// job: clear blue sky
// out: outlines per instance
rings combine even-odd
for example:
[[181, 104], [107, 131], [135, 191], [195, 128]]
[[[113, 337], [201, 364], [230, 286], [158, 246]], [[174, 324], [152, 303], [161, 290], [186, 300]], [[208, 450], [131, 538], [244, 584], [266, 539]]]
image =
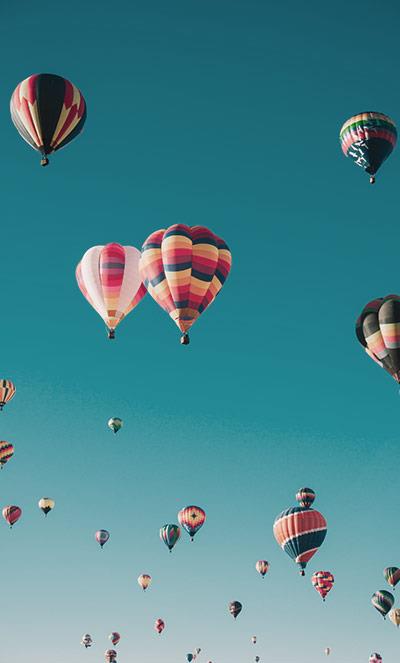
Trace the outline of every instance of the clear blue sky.
[[[361, 110], [380, 110], [400, 122], [400, 92], [398, 84], [398, 4], [367, 1], [355, 8], [343, 0], [334, 3], [254, 0], [36, 1], [23, 0], [0, 9], [1, 220], [2, 311], [0, 376], [14, 379], [18, 393], [0, 417], [0, 438], [15, 443], [15, 457], [0, 475], [1, 505], [19, 504], [24, 516], [11, 532], [0, 523], [2, 565], [0, 660], [16, 663], [100, 663], [110, 630], [121, 631], [118, 663], [180, 663], [194, 647], [203, 647], [201, 663], [250, 663], [258, 653], [262, 661], [319, 663], [326, 645], [332, 648], [331, 661], [363, 663], [372, 651], [381, 652], [385, 663], [397, 661], [400, 634], [369, 605], [372, 592], [385, 586], [382, 568], [400, 564], [398, 515], [399, 399], [395, 383], [363, 354], [354, 337], [354, 320], [370, 298], [400, 291], [399, 248], [399, 152], [382, 167], [376, 186], [340, 152], [338, 133], [343, 121]], [[149, 297], [120, 325], [115, 343], [107, 340], [102, 321], [84, 300], [75, 283], [74, 267], [88, 247], [113, 241], [140, 246], [151, 231], [174, 223], [205, 224], [229, 242], [233, 255], [233, 270], [220, 297], [194, 327], [189, 348], [180, 347], [177, 328]], [[19, 137], [9, 118], [9, 98], [18, 81], [36, 72], [54, 72], [72, 80], [87, 98], [88, 116], [85, 133], [41, 170], [38, 157]], [[273, 539], [272, 524], [277, 513], [294, 503], [294, 493], [304, 484], [317, 491], [316, 505], [328, 519], [328, 537], [303, 579]], [[170, 555], [158, 538], [159, 526], [176, 520], [177, 510], [190, 502], [205, 507], [209, 519], [193, 544], [185, 537]], [[324, 606], [310, 584], [311, 573], [319, 568], [333, 571], [337, 583]], [[54, 512], [45, 521], [36, 504], [46, 494], [57, 500]], [[115, 438], [105, 425], [110, 415], [124, 418], [125, 428]], [[97, 528], [109, 529], [112, 537], [102, 553], [93, 538]], [[259, 557], [271, 561], [269, 576], [263, 582], [253, 567]], [[146, 571], [155, 579], [146, 595], [140, 591], [135, 578]], [[236, 622], [228, 615], [227, 602], [236, 599], [245, 605]], [[78, 643], [83, 633], [91, 633], [97, 645], [86, 652]], [[152, 629], [158, 616], [167, 623], [161, 638]]]

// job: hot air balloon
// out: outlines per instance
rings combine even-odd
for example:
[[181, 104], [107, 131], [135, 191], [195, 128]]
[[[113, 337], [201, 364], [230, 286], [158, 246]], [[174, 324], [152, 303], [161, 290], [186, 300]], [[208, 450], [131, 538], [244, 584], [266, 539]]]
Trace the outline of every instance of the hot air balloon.
[[325, 655], [329, 656], [331, 651], [332, 650], [328, 647], [326, 648], [325, 649]]
[[371, 654], [369, 659], [369, 663], [379, 663], [382, 661], [382, 657], [378, 652], [377, 654], [376, 652]]
[[160, 530], [160, 537], [161, 539], [169, 549], [170, 552], [172, 552], [172, 549], [175, 545], [179, 539], [181, 535], [181, 531], [178, 525], [172, 524], [165, 524]]
[[114, 646], [118, 644], [121, 638], [120, 634], [117, 632], [112, 632], [108, 637]]
[[395, 147], [397, 139], [397, 131], [394, 121], [388, 116], [378, 112], [364, 112], [350, 118], [345, 122], [340, 131], [340, 141], [343, 153], [348, 157], [351, 157], [355, 163], [366, 171], [370, 176], [370, 184], [375, 183], [375, 175], [382, 164], [389, 156]]
[[257, 638], [254, 634], [254, 636], [252, 636], [251, 640], [253, 644], [256, 644], [257, 640]]
[[114, 433], [115, 434], [122, 428], [123, 424], [123, 420], [117, 417], [112, 417], [114, 418], [110, 418], [108, 422], [108, 426]]
[[228, 608], [231, 615], [236, 619], [237, 617], [240, 613], [242, 609], [242, 604], [237, 601], [233, 601], [228, 604]]
[[258, 663], [260, 661], [260, 657], [258, 656], [256, 656], [255, 659], [255, 663]]
[[383, 573], [385, 578], [389, 585], [391, 585], [394, 589], [400, 579], [400, 569], [396, 567], [388, 567], [384, 569]]
[[81, 641], [81, 645], [85, 646], [85, 648], [88, 648], [92, 646], [93, 642], [92, 638], [91, 638], [90, 634], [85, 634], [84, 636], [83, 634]]
[[359, 341], [369, 356], [392, 376], [396, 382], [400, 384], [400, 298], [397, 294], [388, 296], [370, 301], [364, 308], [356, 323], [356, 334]]
[[2, 469], [3, 467], [13, 455], [14, 453], [14, 448], [12, 444], [8, 442], [4, 441], [0, 441], [0, 468]]
[[110, 534], [107, 530], [101, 529], [96, 532], [95, 537], [98, 543], [100, 544], [101, 548], [102, 548], [109, 539], [110, 538]]
[[205, 511], [201, 508], [196, 506], [188, 506], [179, 511], [178, 516], [178, 520], [180, 525], [187, 531], [190, 536], [192, 541], [194, 540], [194, 536], [198, 530], [202, 527], [206, 519]]
[[86, 118], [86, 103], [80, 91], [72, 83], [60, 76], [52, 74], [34, 74], [19, 83], [12, 95], [10, 105], [11, 118], [21, 137], [34, 149], [41, 153], [41, 165], [45, 166], [49, 164], [48, 156], [66, 145], [71, 141], [82, 131]]
[[372, 604], [378, 612], [382, 615], [385, 620], [386, 614], [390, 611], [394, 603], [394, 599], [393, 595], [389, 592], [384, 590], [379, 590], [374, 593], [371, 599]]
[[264, 560], [258, 560], [256, 563], [255, 567], [258, 573], [264, 578], [264, 577], [268, 571], [269, 567], [269, 565], [268, 561]]
[[117, 652], [113, 649], [108, 649], [110, 650], [106, 650], [105, 655], [104, 653], [106, 663], [113, 663], [117, 658]]
[[144, 591], [148, 588], [151, 583], [152, 579], [150, 575], [146, 574], [141, 574], [138, 578], [138, 583], [143, 590]]
[[[303, 506], [289, 508], [276, 517], [273, 529], [275, 539], [282, 548], [295, 562], [300, 568], [300, 574], [304, 576], [304, 570], [308, 562], [317, 551], [323, 542], [327, 532], [327, 524], [323, 515], [319, 512], [311, 508]], [[303, 502], [303, 496], [299, 499]]]
[[201, 651], [201, 648], [196, 648], [195, 652], [196, 652], [197, 655], [199, 655]]
[[193, 662], [193, 655], [192, 653], [188, 653], [186, 656], [187, 661], [190, 663], [191, 663], [192, 660]]
[[111, 340], [115, 337], [115, 329], [122, 320], [139, 303], [146, 293], [146, 289], [143, 284], [139, 272], [140, 252], [134, 247], [112, 243], [104, 246], [95, 246], [87, 250], [76, 269], [76, 277], [78, 285], [83, 295], [104, 321], [109, 331], [108, 335]]
[[6, 404], [14, 397], [16, 390], [15, 386], [11, 380], [5, 379], [0, 379], [0, 412]]
[[166, 229], [155, 231], [147, 239], [142, 248], [142, 256], [140, 262], [140, 273], [150, 295], [170, 316], [182, 332], [181, 343], [185, 345], [189, 343], [188, 331], [197, 319], [212, 302], [220, 291], [229, 273], [231, 266], [231, 254], [225, 242], [205, 227], [199, 226], [190, 227], [182, 224], [175, 224]]
[[398, 608], [392, 608], [389, 613], [389, 618], [392, 622], [392, 623], [398, 627], [399, 627], [400, 623], [400, 609]]
[[22, 511], [20, 507], [12, 505], [10, 505], [3, 508], [2, 513], [3, 517], [9, 525], [11, 529], [16, 522], [18, 521], [22, 514]]
[[46, 497], [40, 499], [38, 505], [39, 507], [45, 515], [45, 516], [54, 508], [55, 504], [54, 500], [50, 498]]
[[311, 507], [315, 499], [315, 491], [310, 488], [305, 487], [298, 490], [296, 496], [296, 500], [301, 507], [305, 507], [307, 508]]
[[313, 585], [316, 590], [320, 595], [325, 602], [325, 598], [332, 588], [334, 583], [334, 578], [332, 574], [328, 571], [319, 571], [314, 573], [311, 579]]
[[160, 634], [161, 634], [165, 627], [165, 624], [163, 620], [159, 618], [160, 619], [157, 619], [154, 625], [155, 630]]

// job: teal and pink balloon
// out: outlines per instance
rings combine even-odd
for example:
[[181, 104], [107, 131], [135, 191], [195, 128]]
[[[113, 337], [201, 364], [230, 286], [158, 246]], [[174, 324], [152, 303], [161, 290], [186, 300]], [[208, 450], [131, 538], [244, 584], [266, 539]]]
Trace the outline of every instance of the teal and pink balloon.
[[371, 654], [369, 659], [369, 663], [381, 663], [383, 659], [382, 660], [382, 656], [379, 653], [375, 652]]
[[175, 545], [179, 539], [181, 535], [181, 531], [178, 525], [172, 524], [165, 524], [160, 530], [160, 538], [165, 544], [168, 548], [171, 553], [172, 549]]
[[96, 532], [95, 537], [101, 548], [102, 548], [109, 539], [110, 538], [110, 534], [107, 530], [101, 529]]
[[242, 604], [238, 601], [231, 601], [228, 606], [230, 614], [231, 614], [235, 620], [242, 610]]
[[389, 592], [385, 590], [378, 590], [372, 595], [371, 602], [373, 606], [383, 617], [385, 619], [387, 614], [392, 609], [394, 602], [394, 596]]
[[396, 567], [386, 567], [383, 572], [386, 580], [390, 586], [394, 589], [400, 579], [400, 569]]
[[258, 573], [264, 578], [264, 577], [268, 571], [269, 567], [269, 565], [268, 561], [264, 560], [258, 560], [255, 566]]

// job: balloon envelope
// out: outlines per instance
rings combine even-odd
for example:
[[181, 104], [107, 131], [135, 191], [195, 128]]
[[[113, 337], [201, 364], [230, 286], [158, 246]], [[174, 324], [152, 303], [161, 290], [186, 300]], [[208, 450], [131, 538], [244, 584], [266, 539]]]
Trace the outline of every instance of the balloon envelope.
[[108, 637], [110, 641], [111, 641], [113, 645], [117, 645], [119, 642], [121, 638], [120, 634], [117, 632], [112, 632]]
[[319, 512], [311, 508], [298, 506], [290, 508], [284, 511], [276, 517], [273, 529], [274, 535], [277, 542], [281, 547], [295, 562], [300, 568], [301, 575], [304, 575], [304, 570], [308, 562], [313, 556], [324, 541], [327, 531], [327, 524], [323, 515]]
[[269, 567], [269, 565], [268, 561], [264, 560], [258, 560], [255, 565], [256, 569], [261, 576], [264, 577], [268, 571]]
[[146, 574], [141, 574], [138, 578], [137, 580], [139, 585], [144, 591], [148, 588], [151, 583], [152, 579], [150, 575]]
[[397, 131], [394, 121], [389, 117], [382, 113], [369, 111], [361, 113], [350, 118], [345, 122], [340, 131], [340, 141], [343, 153], [354, 161], [354, 163], [364, 169], [367, 173], [371, 175], [370, 182], [374, 183], [374, 177], [381, 165], [386, 160], [393, 150], [396, 144], [397, 138]]
[[320, 595], [325, 602], [325, 598], [332, 588], [334, 583], [334, 578], [332, 574], [328, 571], [318, 571], [313, 574], [311, 580], [313, 585], [316, 590]]
[[92, 646], [93, 642], [92, 638], [91, 638], [90, 634], [86, 634], [82, 636], [81, 643], [86, 648]]
[[396, 567], [386, 567], [383, 572], [385, 578], [389, 585], [390, 585], [394, 588], [396, 586], [400, 579], [400, 569]]
[[139, 272], [139, 266], [140, 254], [139, 250], [131, 246], [123, 246], [117, 243], [111, 243], [104, 246], [95, 246], [87, 250], [76, 269], [76, 277], [78, 285], [83, 295], [104, 321], [109, 331], [109, 337], [114, 338], [116, 326], [137, 306], [147, 292], [143, 284]]
[[55, 505], [55, 501], [53, 499], [46, 497], [40, 499], [38, 505], [42, 512], [46, 515], [53, 509]]
[[382, 661], [382, 657], [379, 653], [375, 652], [371, 654], [369, 659], [369, 663], [379, 663]]
[[115, 433], [116, 433], [122, 428], [123, 424], [123, 420], [117, 417], [114, 417], [109, 419], [108, 423], [108, 427]]
[[397, 626], [398, 628], [400, 625], [400, 609], [398, 608], [392, 608], [389, 613], [389, 618], [393, 624]]
[[4, 441], [0, 441], [0, 464], [1, 468], [7, 463], [9, 459], [13, 456], [14, 452], [14, 448], [12, 444], [8, 442]]
[[106, 530], [102, 529], [97, 531], [95, 535], [96, 541], [100, 544], [101, 548], [103, 547], [105, 543], [109, 540], [110, 536], [110, 533]]
[[214, 300], [220, 291], [229, 273], [231, 265], [231, 254], [225, 242], [206, 227], [200, 226], [191, 227], [181, 224], [175, 224], [166, 229], [162, 229], [152, 233], [143, 244], [140, 265], [140, 273], [150, 295], [170, 316], [185, 336], [198, 318]]
[[236, 619], [242, 610], [242, 604], [238, 601], [231, 601], [228, 606], [230, 614]]
[[7, 379], [0, 379], [0, 410], [2, 410], [6, 403], [8, 403], [14, 396], [16, 392], [16, 388], [12, 381]]
[[3, 517], [10, 526], [10, 528], [18, 521], [22, 514], [22, 511], [20, 507], [13, 505], [8, 506], [4, 507], [2, 513]]
[[385, 618], [387, 613], [390, 611], [394, 603], [394, 596], [389, 592], [385, 590], [378, 590], [372, 595], [371, 602], [377, 611]]
[[86, 103], [80, 91], [68, 80], [60, 76], [52, 74], [36, 74], [30, 76], [18, 84], [12, 95], [10, 105], [11, 118], [21, 137], [34, 149], [41, 153], [42, 157], [41, 165], [47, 165], [48, 161], [47, 156], [60, 149], [70, 142], [82, 131], [86, 118]]
[[178, 515], [178, 519], [179, 523], [188, 533], [193, 541], [194, 536], [198, 530], [202, 527], [206, 519], [206, 515], [204, 510], [197, 506], [188, 506], [179, 511]]
[[178, 525], [172, 524], [165, 524], [160, 530], [160, 537], [161, 539], [169, 549], [171, 553], [173, 548], [179, 539], [181, 535], [181, 531]]
[[160, 634], [161, 634], [165, 627], [165, 624], [163, 620], [159, 618], [160, 619], [157, 619], [154, 625], [155, 630]]
[[370, 301], [364, 308], [356, 322], [356, 334], [357, 338], [370, 358], [389, 373], [397, 383], [400, 383], [400, 297], [396, 295], [386, 295], [388, 296]]

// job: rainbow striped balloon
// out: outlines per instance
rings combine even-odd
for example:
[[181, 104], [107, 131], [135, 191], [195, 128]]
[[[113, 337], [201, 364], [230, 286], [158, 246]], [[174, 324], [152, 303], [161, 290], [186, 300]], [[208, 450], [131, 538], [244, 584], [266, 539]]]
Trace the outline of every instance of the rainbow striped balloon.
[[201, 508], [193, 505], [184, 508], [178, 512], [178, 520], [180, 525], [187, 531], [190, 536], [192, 541], [197, 531], [201, 528], [204, 523], [206, 519], [206, 512]]
[[341, 128], [340, 135], [340, 141], [343, 153], [347, 156], [353, 159], [354, 163], [370, 174], [370, 182], [375, 183], [375, 175], [382, 164], [386, 160], [393, 150], [396, 144], [397, 138], [397, 130], [394, 121], [388, 116], [378, 112], [363, 112], [348, 119]]
[[214, 300], [220, 291], [229, 273], [231, 266], [231, 253], [225, 242], [206, 227], [200, 226], [191, 227], [181, 224], [175, 224], [166, 229], [157, 230], [148, 237], [143, 246], [140, 267], [141, 276], [151, 296], [172, 318], [183, 334], [181, 342], [188, 345], [189, 340], [188, 331], [198, 318]]
[[12, 381], [7, 379], [0, 379], [0, 411], [2, 410], [6, 403], [8, 403], [14, 396], [16, 392], [16, 388]]
[[14, 448], [12, 444], [8, 442], [4, 441], [0, 441], [0, 465], [2, 469], [3, 467], [13, 455], [14, 453]]

